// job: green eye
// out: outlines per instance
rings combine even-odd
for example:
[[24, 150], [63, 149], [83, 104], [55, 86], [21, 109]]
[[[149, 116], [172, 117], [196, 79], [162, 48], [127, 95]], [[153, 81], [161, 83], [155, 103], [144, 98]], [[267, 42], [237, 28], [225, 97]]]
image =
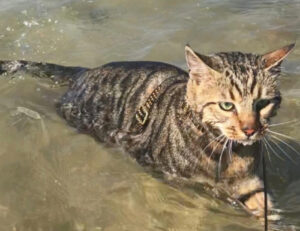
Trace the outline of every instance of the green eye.
[[256, 104], [256, 110], [259, 111], [264, 108], [271, 103], [271, 100], [265, 99], [261, 99], [263, 100], [259, 100]]
[[226, 111], [230, 111], [234, 109], [234, 104], [229, 102], [220, 102], [219, 105], [222, 110]]

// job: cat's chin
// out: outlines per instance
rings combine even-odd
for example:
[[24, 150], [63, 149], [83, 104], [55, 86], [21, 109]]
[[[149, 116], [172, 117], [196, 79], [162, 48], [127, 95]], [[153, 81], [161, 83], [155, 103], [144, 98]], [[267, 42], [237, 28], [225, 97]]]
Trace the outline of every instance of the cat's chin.
[[236, 142], [242, 144], [244, 146], [254, 145], [253, 144], [258, 140], [236, 140]]

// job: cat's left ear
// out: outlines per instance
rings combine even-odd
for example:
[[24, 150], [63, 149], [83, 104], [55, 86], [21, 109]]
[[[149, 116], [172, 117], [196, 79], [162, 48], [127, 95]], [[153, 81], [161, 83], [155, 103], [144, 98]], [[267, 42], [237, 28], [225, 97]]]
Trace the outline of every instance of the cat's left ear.
[[287, 56], [291, 51], [294, 48], [295, 44], [291, 44], [284, 47], [274, 51], [268, 53], [262, 56], [262, 59], [264, 63], [265, 69], [267, 70], [278, 65], [283, 59], [287, 57]]

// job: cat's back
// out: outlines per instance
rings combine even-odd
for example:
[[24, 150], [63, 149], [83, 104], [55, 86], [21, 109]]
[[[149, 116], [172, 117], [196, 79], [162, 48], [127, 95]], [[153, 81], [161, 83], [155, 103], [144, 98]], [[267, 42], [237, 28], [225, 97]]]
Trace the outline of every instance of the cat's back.
[[92, 69], [88, 71], [83, 75], [78, 78], [71, 88], [77, 90], [86, 88], [94, 84], [100, 86], [104, 86], [115, 90], [119, 89], [128, 88], [139, 85], [146, 87], [150, 85], [154, 82], [158, 82], [159, 84], [170, 77], [174, 77], [180, 75], [188, 77], [187, 73], [183, 70], [173, 65], [161, 62], [143, 61], [129, 61], [125, 62], [114, 62], [108, 63], [102, 66]]
[[103, 71], [107, 73], [111, 76], [119, 76], [113, 79], [117, 82], [120, 81], [120, 78], [126, 78], [126, 73], [130, 78], [139, 77], [145, 77], [150, 80], [157, 77], [156, 74], [163, 80], [176, 75], [187, 75], [186, 71], [183, 70], [173, 65], [167, 63], [150, 61], [128, 61], [124, 62], [114, 62], [108, 63], [100, 67], [91, 70], [90, 73], [97, 73], [98, 71], [102, 72]]
[[160, 62], [138, 61], [133, 61], [129, 62], [115, 62], [109, 63], [97, 68], [91, 69], [77, 79], [63, 97], [61, 101], [59, 111], [70, 123], [78, 128], [85, 130], [101, 130], [102, 135], [106, 131], [112, 131], [116, 129], [124, 129], [129, 126], [133, 119], [137, 110], [143, 105], [154, 90], [166, 80], [172, 84], [172, 79], [188, 79], [188, 74], [183, 70], [170, 64]]

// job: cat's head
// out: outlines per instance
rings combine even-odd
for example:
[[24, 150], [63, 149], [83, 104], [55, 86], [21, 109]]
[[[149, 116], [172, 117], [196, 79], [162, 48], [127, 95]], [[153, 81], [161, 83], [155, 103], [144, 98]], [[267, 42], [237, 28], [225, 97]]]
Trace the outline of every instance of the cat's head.
[[193, 51], [188, 45], [185, 49], [186, 58], [189, 69], [189, 78], [186, 97], [187, 102], [193, 110], [197, 111], [202, 118], [203, 122], [220, 131], [220, 133], [231, 140], [247, 145], [251, 144], [263, 137], [270, 121], [270, 117], [274, 116], [281, 102], [280, 92], [278, 86], [278, 78], [280, 74], [280, 65], [283, 59], [287, 56], [294, 46], [293, 44], [263, 55], [259, 55], [236, 52], [226, 52], [218, 53], [208, 56], [202, 55]]

